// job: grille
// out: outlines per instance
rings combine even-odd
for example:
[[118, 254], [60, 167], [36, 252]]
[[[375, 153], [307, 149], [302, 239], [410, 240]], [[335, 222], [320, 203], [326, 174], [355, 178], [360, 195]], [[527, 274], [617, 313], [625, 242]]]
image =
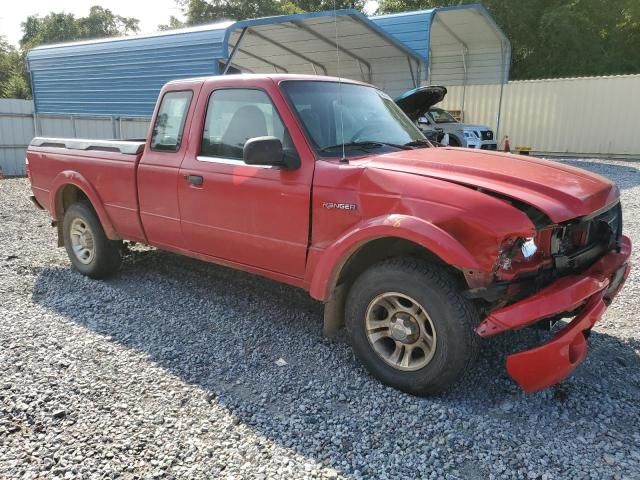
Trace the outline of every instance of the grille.
[[613, 233], [615, 241], [620, 241], [622, 236], [622, 210], [621, 203], [618, 203], [616, 206], [594, 218], [594, 222], [603, 222], [607, 224]]
[[614, 247], [617, 241], [621, 240], [622, 230], [622, 222], [621, 205], [619, 203], [610, 209], [593, 217], [584, 219], [580, 221], [557, 227], [554, 232], [552, 240], [551, 250], [553, 255], [570, 255], [598, 246], [604, 249], [610, 249]]
[[481, 135], [482, 140], [493, 140], [493, 132], [491, 131], [483, 131], [482, 130]]

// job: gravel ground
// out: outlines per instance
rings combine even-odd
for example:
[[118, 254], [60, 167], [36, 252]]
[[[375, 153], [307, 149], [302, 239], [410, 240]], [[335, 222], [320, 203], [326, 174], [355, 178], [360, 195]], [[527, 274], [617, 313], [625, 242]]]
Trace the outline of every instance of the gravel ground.
[[[640, 478], [640, 334], [638, 328], [640, 273], [634, 270], [624, 290], [592, 334], [590, 355], [574, 374], [557, 388], [526, 396], [508, 379], [503, 366], [504, 356], [545, 336], [540, 332], [511, 333], [485, 343], [477, 368], [464, 382], [443, 397], [419, 399], [378, 384], [357, 364], [342, 334], [332, 341], [321, 337], [322, 308], [302, 291], [239, 272], [153, 250], [139, 249], [129, 255], [121, 272], [112, 281], [92, 281], [71, 270], [64, 250], [55, 248], [55, 236], [45, 213], [34, 210], [26, 198], [29, 184], [21, 179], [0, 181], [0, 479], [9, 478], [402, 478], [486, 479]], [[634, 164], [621, 162], [571, 161], [616, 180], [622, 191], [627, 234], [640, 245], [640, 172]]]

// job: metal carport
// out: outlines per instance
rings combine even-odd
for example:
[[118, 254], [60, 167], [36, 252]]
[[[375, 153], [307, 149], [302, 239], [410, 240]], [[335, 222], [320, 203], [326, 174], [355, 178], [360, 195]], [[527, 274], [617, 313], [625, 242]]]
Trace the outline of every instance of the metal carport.
[[[41, 46], [30, 51], [27, 56], [36, 114], [81, 116], [138, 117], [150, 116], [160, 89], [167, 80], [224, 73], [221, 64], [232, 64], [241, 70], [258, 73], [289, 72], [341, 76], [373, 83], [394, 96], [415, 87], [425, 67], [420, 56], [385, 32], [355, 10], [335, 11], [272, 17], [207, 25], [151, 34]], [[338, 45], [336, 49], [336, 29], [338, 34]]]
[[292, 73], [304, 73], [337, 76], [365, 81], [376, 85], [391, 95], [397, 95], [418, 85], [425, 67], [420, 56], [355, 10], [340, 10], [336, 11], [308, 13], [238, 21], [227, 28], [227, 42], [231, 64], [242, 70], [259, 73], [271, 72]]
[[[462, 86], [475, 85], [504, 84], [508, 82], [511, 57], [511, 45], [507, 37], [487, 10], [480, 3], [369, 17], [371, 21], [411, 49], [419, 54], [427, 68], [422, 83], [429, 85]], [[461, 108], [464, 112], [464, 92]]]
[[201, 26], [153, 34], [42, 46], [30, 51], [27, 58], [30, 73], [36, 113], [79, 115], [146, 116], [151, 114], [160, 87], [168, 80], [193, 76], [221, 74], [220, 62], [227, 63], [230, 56], [233, 65], [247, 71], [266, 72], [316, 73], [362, 80], [375, 84], [392, 95], [398, 95], [418, 84], [469, 85], [504, 83], [508, 78], [510, 59], [510, 43], [486, 10], [481, 5], [464, 5], [368, 18], [353, 9], [271, 17]]

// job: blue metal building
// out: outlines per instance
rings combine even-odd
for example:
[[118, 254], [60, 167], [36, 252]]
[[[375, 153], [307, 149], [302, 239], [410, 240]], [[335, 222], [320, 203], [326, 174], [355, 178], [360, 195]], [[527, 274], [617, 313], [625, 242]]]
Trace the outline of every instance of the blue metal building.
[[[150, 116], [159, 91], [163, 84], [172, 79], [221, 74], [227, 63], [242, 71], [261, 73], [285, 72], [336, 75], [368, 81], [394, 94], [417, 86], [422, 69], [421, 57], [353, 9], [334, 12], [320, 12], [222, 23], [145, 35], [37, 47], [29, 52], [27, 59], [32, 82], [36, 114], [128, 116]], [[335, 43], [336, 29], [339, 37], [338, 50]]]
[[150, 117], [158, 94], [163, 84], [172, 79], [221, 74], [227, 64], [242, 71], [259, 73], [286, 72], [340, 76], [373, 83], [394, 96], [421, 84], [434, 83], [447, 85], [504, 82], [508, 75], [508, 41], [482, 6], [472, 5], [368, 18], [354, 10], [310, 13], [214, 24], [153, 34], [37, 47], [30, 51], [27, 58], [32, 84], [36, 114], [121, 117]]
[[38, 47], [30, 51], [27, 58], [31, 79], [36, 113], [144, 116], [150, 116], [160, 89], [167, 82], [173, 79], [218, 74], [220, 60], [225, 58], [224, 44], [226, 29], [232, 22], [152, 35], [126, 37]]

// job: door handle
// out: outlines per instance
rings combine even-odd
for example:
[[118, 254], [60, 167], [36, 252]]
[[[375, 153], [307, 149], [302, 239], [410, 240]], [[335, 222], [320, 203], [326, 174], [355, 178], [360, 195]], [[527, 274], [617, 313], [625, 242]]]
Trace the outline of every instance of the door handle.
[[185, 175], [184, 178], [191, 184], [195, 186], [201, 186], [203, 183], [203, 177], [199, 175]]

